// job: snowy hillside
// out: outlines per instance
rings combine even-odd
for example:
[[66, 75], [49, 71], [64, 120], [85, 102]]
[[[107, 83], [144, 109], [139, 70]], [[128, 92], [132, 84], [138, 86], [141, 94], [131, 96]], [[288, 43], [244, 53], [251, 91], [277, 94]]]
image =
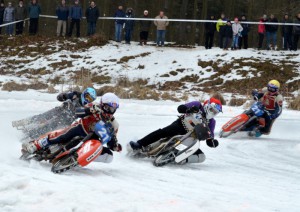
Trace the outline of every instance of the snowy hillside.
[[[8, 92], [0, 91], [0, 138], [0, 211], [28, 212], [37, 211], [72, 211], [76, 212], [95, 211], [165, 211], [216, 211], [225, 211], [229, 212], [242, 211], [252, 212], [281, 211], [298, 212], [300, 207], [300, 169], [299, 165], [300, 157], [300, 112], [285, 110], [274, 126], [272, 134], [258, 139], [250, 139], [245, 135], [237, 135], [229, 139], [219, 139], [221, 145], [215, 149], [209, 149], [203, 141], [201, 148], [206, 154], [207, 160], [202, 164], [179, 166], [171, 165], [161, 168], [154, 167], [149, 159], [137, 161], [127, 157], [125, 151], [119, 154], [115, 153], [114, 161], [110, 164], [94, 163], [83, 169], [76, 169], [65, 174], [59, 175], [50, 172], [50, 165], [46, 163], [38, 163], [33, 161], [29, 163], [19, 160], [21, 143], [20, 144], [21, 133], [11, 127], [11, 121], [16, 120], [50, 109], [59, 104], [55, 101], [55, 95], [31, 91], [25, 92]], [[153, 101], [121, 100], [121, 106], [116, 115], [120, 123], [119, 140], [123, 147], [130, 140], [140, 138], [153, 130], [166, 125], [176, 119], [177, 103], [166, 101]], [[242, 112], [243, 108], [224, 107], [224, 113], [217, 117], [217, 132], [221, 126], [233, 116]]]

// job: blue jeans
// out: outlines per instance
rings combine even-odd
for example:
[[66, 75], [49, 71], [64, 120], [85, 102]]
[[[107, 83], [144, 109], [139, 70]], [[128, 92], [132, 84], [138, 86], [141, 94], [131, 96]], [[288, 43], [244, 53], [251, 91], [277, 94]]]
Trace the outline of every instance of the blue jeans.
[[121, 42], [122, 38], [122, 32], [123, 24], [121, 24], [115, 23], [115, 41], [120, 42]]
[[[11, 24], [6, 26], [6, 31], [7, 35], [12, 35], [14, 30], [14, 24]], [[9, 23], [11, 22], [7, 22], [5, 23]]]
[[134, 30], [130, 29], [126, 29], [125, 27], [125, 39], [126, 43], [130, 43], [131, 39], [132, 31]]
[[165, 39], [166, 30], [157, 30], [157, 45], [164, 45]]
[[277, 46], [277, 32], [266, 32], [267, 40], [267, 48], [270, 48], [270, 45], [274, 46], [273, 47]]
[[237, 48], [239, 47], [238, 43], [239, 45], [239, 35], [238, 34], [233, 36], [232, 45], [231, 47], [236, 49]]
[[88, 36], [93, 35], [95, 34], [96, 30], [96, 22], [88, 22], [88, 29], [87, 34]]

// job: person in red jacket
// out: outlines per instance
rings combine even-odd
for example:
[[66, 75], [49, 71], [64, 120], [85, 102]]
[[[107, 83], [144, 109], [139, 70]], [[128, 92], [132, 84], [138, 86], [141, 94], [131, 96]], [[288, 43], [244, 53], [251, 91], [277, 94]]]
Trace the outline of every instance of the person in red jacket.
[[259, 22], [260, 24], [258, 26], [258, 36], [259, 38], [258, 47], [259, 51], [262, 47], [265, 34], [266, 31], [264, 22], [267, 20], [263, 18], [262, 19], [261, 18]]

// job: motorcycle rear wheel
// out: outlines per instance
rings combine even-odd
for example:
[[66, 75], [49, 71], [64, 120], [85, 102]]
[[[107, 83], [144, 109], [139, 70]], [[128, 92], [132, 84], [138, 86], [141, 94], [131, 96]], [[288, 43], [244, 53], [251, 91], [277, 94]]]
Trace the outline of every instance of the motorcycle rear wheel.
[[154, 166], [159, 167], [163, 166], [167, 164], [175, 161], [175, 153], [172, 151], [168, 151], [170, 152], [167, 152], [158, 156], [154, 161], [153, 164]]
[[55, 173], [61, 173], [69, 170], [74, 167], [78, 165], [78, 164], [77, 160], [76, 160], [74, 155], [66, 155], [54, 163], [51, 169], [52, 172]]

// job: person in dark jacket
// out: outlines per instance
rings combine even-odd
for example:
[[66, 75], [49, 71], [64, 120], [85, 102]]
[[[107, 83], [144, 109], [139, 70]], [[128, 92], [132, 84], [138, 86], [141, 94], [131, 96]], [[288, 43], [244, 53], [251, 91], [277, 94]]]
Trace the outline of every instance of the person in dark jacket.
[[56, 14], [58, 18], [57, 19], [57, 36], [63, 35], [61, 36], [65, 37], [67, 28], [67, 22], [69, 14], [69, 9], [66, 5], [66, 1], [64, 0], [62, 0], [61, 3], [61, 5], [56, 8]]
[[225, 38], [224, 35], [224, 29], [227, 24], [224, 22], [227, 21], [227, 18], [226, 18], [224, 13], [222, 13], [220, 18], [219, 18], [217, 22], [216, 27], [217, 32], [219, 32], [219, 46], [222, 50], [223, 49], [224, 39]]
[[[214, 38], [214, 34], [216, 30], [216, 23], [212, 22], [206, 22], [205, 25], [205, 48], [207, 49], [211, 49], [213, 45]], [[210, 18], [211, 21], [215, 21], [215, 16], [213, 15], [211, 15]]]
[[293, 27], [294, 31], [293, 37], [294, 35], [293, 50], [296, 51], [297, 51], [298, 43], [300, 35], [300, 14], [299, 12], [294, 22], [295, 24], [299, 24], [297, 25], [296, 25]]
[[74, 3], [74, 4], [70, 9], [69, 13], [69, 17], [71, 20], [68, 36], [71, 38], [73, 30], [75, 24], [76, 26], [76, 36], [79, 37], [80, 37], [80, 22], [82, 18], [82, 9], [80, 5], [79, 4], [79, 0], [75, 0]]
[[239, 39], [239, 49], [243, 48], [242, 47], [242, 45], [244, 49], [247, 49], [248, 47], [248, 36], [250, 29], [250, 25], [246, 23], [242, 23], [245, 22], [247, 22], [246, 16], [244, 15], [242, 15], [241, 20], [241, 25], [243, 28], [243, 32], [242, 30], [241, 35]]
[[[122, 33], [123, 25], [125, 24], [125, 20], [120, 19], [116, 19], [115, 22], [115, 41], [117, 42], [121, 42], [122, 38]], [[123, 6], [119, 6], [118, 9], [115, 14], [114, 17], [125, 18], [126, 15], [124, 11], [123, 10]]]
[[134, 16], [133, 9], [132, 8], [128, 8], [126, 12], [126, 16], [124, 17], [128, 18], [125, 22], [125, 40], [126, 44], [130, 44], [132, 34], [134, 27], [135, 22], [134, 20], [130, 20], [130, 19], [135, 17]]
[[[14, 22], [15, 18], [15, 9], [16, 8], [12, 7], [12, 3], [10, 2], [8, 2], [8, 7], [5, 8], [4, 13], [4, 23], [9, 23]], [[6, 31], [7, 35], [12, 36], [13, 34], [14, 28], [14, 24], [10, 24], [6, 26]]]
[[86, 14], [85, 14], [87, 19], [88, 27], [87, 32], [87, 36], [90, 36], [95, 34], [96, 30], [96, 23], [100, 15], [99, 10], [96, 6], [95, 2], [93, 1], [90, 2], [90, 7], [86, 9]]
[[[149, 32], [151, 25], [151, 21], [146, 21], [142, 20], [138, 23], [140, 23], [140, 45], [146, 45], [147, 43]], [[149, 18], [149, 13], [147, 9], [146, 11], [145, 9], [144, 14], [141, 18]]]
[[[3, 23], [4, 13], [5, 7], [3, 2], [1, 0], [0, 7], [0, 25], [4, 24]], [[0, 35], [2, 31], [2, 27], [0, 27]]]
[[30, 4], [29, 5], [28, 10], [28, 14], [30, 19], [29, 24], [29, 34], [32, 35], [36, 35], [38, 30], [38, 24], [39, 16], [41, 13], [41, 8], [39, 4], [38, 5], [37, 0], [32, 0]]
[[[266, 24], [266, 28], [267, 44], [267, 50], [271, 50], [272, 49], [276, 50], [277, 48], [277, 37], [278, 25]], [[278, 21], [272, 13], [270, 17], [270, 19], [265, 23], [278, 23]]]
[[[293, 47], [292, 42], [293, 26], [291, 25], [282, 25], [281, 30], [281, 32], [283, 40], [283, 49], [286, 50], [292, 50]], [[289, 19], [289, 15], [287, 14], [284, 15], [283, 23], [286, 24], [292, 23], [292, 20]]]
[[224, 26], [223, 31], [224, 43], [222, 45], [224, 50], [228, 50], [228, 48], [231, 43], [231, 41], [233, 37], [232, 25], [230, 20], [228, 20], [226, 24], [226, 26]]
[[16, 23], [16, 35], [19, 35], [23, 33], [24, 21], [21, 21], [19, 20], [24, 20], [27, 16], [27, 11], [24, 6], [23, 4], [23, 0], [20, 0], [19, 3], [19, 4], [16, 8], [16, 21], [19, 21], [21, 22]]

